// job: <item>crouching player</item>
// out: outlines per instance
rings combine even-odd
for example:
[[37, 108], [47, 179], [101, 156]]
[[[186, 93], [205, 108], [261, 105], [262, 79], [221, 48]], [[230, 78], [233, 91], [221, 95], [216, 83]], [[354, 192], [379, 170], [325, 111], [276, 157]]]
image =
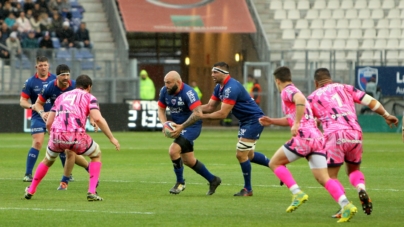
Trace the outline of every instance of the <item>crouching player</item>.
[[80, 75], [76, 81], [76, 89], [62, 94], [55, 101], [54, 105], [49, 113], [46, 125], [50, 135], [46, 155], [36, 170], [34, 177], [30, 186], [26, 188], [25, 198], [30, 199], [35, 193], [37, 187], [59, 155], [65, 151], [77, 153], [75, 154], [87, 156], [91, 159], [89, 166], [89, 172], [90, 176], [89, 185], [87, 196], [87, 201], [100, 201], [104, 200], [96, 194], [96, 186], [99, 178], [101, 167], [101, 151], [99, 146], [86, 132], [85, 128], [87, 117], [90, 116], [109, 139], [111, 143], [115, 145], [117, 151], [121, 148], [117, 139], [115, 139], [106, 121], [102, 116], [99, 109], [97, 99], [91, 94], [92, 85], [92, 81], [90, 77], [86, 75]]

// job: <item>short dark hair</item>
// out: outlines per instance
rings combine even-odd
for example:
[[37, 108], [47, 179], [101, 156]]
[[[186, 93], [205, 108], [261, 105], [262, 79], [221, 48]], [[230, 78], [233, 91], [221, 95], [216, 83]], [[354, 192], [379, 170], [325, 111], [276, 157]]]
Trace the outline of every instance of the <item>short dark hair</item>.
[[216, 63], [212, 66], [216, 67], [219, 66], [219, 67], [224, 68], [227, 70], [225, 71], [229, 71], [229, 67], [227, 63], [223, 62], [217, 62], [219, 63]]
[[326, 68], [319, 68], [315, 71], [314, 76], [315, 81], [320, 81], [326, 79], [331, 79], [331, 76], [329, 70]]
[[92, 86], [92, 79], [87, 75], [83, 74], [78, 77], [77, 76], [76, 83], [76, 88], [79, 88], [86, 89], [90, 86]]
[[48, 58], [44, 56], [37, 56], [36, 61], [37, 65], [39, 62], [48, 62]]
[[289, 68], [285, 66], [280, 66], [282, 67], [277, 68], [273, 74], [274, 75], [276, 79], [278, 79], [282, 82], [291, 82], [292, 80], [291, 76], [291, 72]]
[[58, 65], [56, 69], [56, 75], [60, 75], [62, 73], [70, 73], [70, 69], [67, 65], [63, 64], [59, 65]]

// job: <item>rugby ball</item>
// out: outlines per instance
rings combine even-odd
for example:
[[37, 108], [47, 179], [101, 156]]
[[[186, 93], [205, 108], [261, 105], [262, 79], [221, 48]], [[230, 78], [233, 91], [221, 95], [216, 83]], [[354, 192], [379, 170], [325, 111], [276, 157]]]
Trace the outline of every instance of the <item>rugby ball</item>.
[[163, 131], [166, 137], [171, 138], [172, 138], [170, 133], [175, 130], [175, 127], [173, 126], [173, 122], [169, 121], [166, 121], [163, 125]]

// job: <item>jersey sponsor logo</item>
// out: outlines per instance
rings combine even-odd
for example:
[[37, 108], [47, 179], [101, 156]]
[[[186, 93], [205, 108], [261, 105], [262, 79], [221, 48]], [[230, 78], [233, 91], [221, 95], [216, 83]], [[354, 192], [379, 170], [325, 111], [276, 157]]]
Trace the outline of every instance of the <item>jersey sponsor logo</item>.
[[336, 114], [331, 115], [331, 118], [334, 119], [341, 117], [348, 116], [348, 115], [352, 115], [352, 112], [348, 111], [349, 112]]
[[35, 86], [33, 90], [37, 93], [38, 93], [43, 89], [38, 87], [39, 86]]
[[185, 104], [180, 96], [178, 99], [177, 105], [178, 103], [178, 106], [182, 106], [185, 105]]
[[179, 113], [183, 111], [184, 110], [180, 107], [176, 108], [170, 108], [170, 112], [173, 113]]
[[194, 94], [191, 89], [190, 91], [186, 92], [187, 95], [190, 100], [191, 104], [192, 103], [196, 101], [196, 99]]
[[227, 88], [224, 90], [224, 98], [229, 98], [231, 91], [231, 87]]
[[353, 140], [345, 139], [341, 138], [343, 139], [338, 139], [336, 142], [336, 144], [349, 143], [362, 143], [362, 141], [360, 140]]

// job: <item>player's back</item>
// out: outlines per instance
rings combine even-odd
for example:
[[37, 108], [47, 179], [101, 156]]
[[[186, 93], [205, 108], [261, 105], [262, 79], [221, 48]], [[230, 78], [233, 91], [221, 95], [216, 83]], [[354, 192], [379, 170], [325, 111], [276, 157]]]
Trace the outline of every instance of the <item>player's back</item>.
[[51, 128], [52, 132], [85, 132], [86, 121], [91, 109], [99, 109], [97, 100], [94, 96], [87, 92], [81, 89], [74, 89], [74, 90], [61, 94], [56, 100], [53, 107], [51, 111], [56, 112], [56, 116]]
[[347, 129], [361, 130], [357, 119], [355, 107], [355, 102], [359, 104], [365, 93], [357, 89], [350, 85], [335, 83], [331, 83], [320, 88], [313, 92], [308, 98], [312, 105], [314, 115], [321, 121], [325, 134], [335, 131]]

